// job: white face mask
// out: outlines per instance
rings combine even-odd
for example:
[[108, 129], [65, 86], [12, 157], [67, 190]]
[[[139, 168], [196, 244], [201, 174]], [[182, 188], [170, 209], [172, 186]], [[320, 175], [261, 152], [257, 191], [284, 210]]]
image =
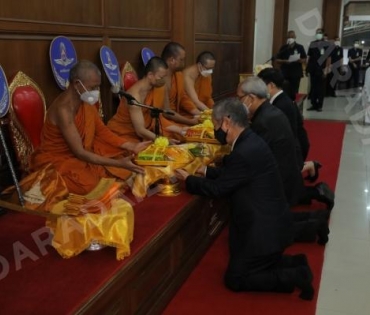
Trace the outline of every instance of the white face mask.
[[287, 44], [290, 45], [294, 44], [295, 43], [295, 39], [293, 38], [288, 38], [287, 40]]
[[359, 48], [360, 45], [356, 43], [355, 45], [354, 43], [354, 48]]
[[97, 90], [88, 91], [81, 81], [79, 80], [82, 86], [85, 90], [86, 91], [81, 94], [80, 95], [80, 99], [84, 102], [88, 103], [88, 104], [92, 105], [96, 104], [99, 100], [100, 96], [100, 92], [101, 91]]
[[322, 40], [323, 36], [323, 34], [319, 33], [317, 34], [316, 35], [316, 39], [318, 40]]
[[212, 75], [213, 71], [212, 69], [207, 69], [209, 70], [203, 70], [202, 69], [201, 74], [203, 77], [207, 77], [211, 75]]
[[333, 43], [337, 46], [340, 46], [340, 41], [336, 41]]

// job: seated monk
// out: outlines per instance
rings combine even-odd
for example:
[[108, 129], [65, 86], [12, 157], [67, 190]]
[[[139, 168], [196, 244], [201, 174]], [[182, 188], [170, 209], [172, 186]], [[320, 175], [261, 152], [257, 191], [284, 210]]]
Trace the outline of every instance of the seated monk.
[[[150, 109], [145, 108], [133, 105], [128, 105], [126, 99], [122, 98], [116, 113], [109, 121], [107, 125], [109, 129], [118, 135], [136, 143], [143, 139], [148, 140], [153, 140], [156, 138], [155, 129], [155, 119], [151, 117]], [[165, 82], [168, 66], [160, 57], [152, 57], [145, 66], [144, 71], [144, 77], [128, 89], [127, 93], [133, 96], [138, 103], [156, 107], [163, 108], [165, 103], [168, 102], [168, 96], [166, 92]], [[183, 128], [178, 126], [164, 118], [161, 113], [160, 120], [163, 135], [169, 137], [173, 136], [173, 132], [181, 134]], [[176, 143], [177, 141], [170, 139], [170, 143]]]
[[195, 105], [185, 92], [184, 85], [183, 75], [182, 71], [184, 67], [185, 54], [185, 50], [183, 46], [174, 42], [169, 42], [164, 48], [161, 56], [168, 66], [168, 75], [166, 78], [166, 84], [169, 95], [169, 108], [176, 113], [172, 116], [166, 116], [166, 118], [183, 125], [194, 125], [198, 123], [198, 118], [194, 117], [195, 115], [199, 117], [200, 113], [199, 109]]
[[204, 51], [198, 55], [196, 62], [197, 63], [190, 66], [183, 70], [184, 81], [185, 91], [189, 97], [191, 99], [198, 109], [202, 111], [213, 107], [214, 101], [212, 98], [212, 78], [211, 76], [216, 63], [214, 55], [208, 51]]
[[84, 60], [79, 62], [70, 70], [69, 85], [67, 89], [58, 96], [48, 109], [41, 137], [41, 144], [30, 157], [30, 167], [32, 171], [41, 170], [51, 164], [62, 177], [70, 193], [79, 194], [87, 194], [96, 186], [101, 178], [114, 176], [121, 179], [127, 179], [132, 172], [143, 173], [143, 169], [132, 162], [132, 156], [126, 156], [122, 154], [127, 150], [137, 153], [148, 146], [150, 142], [137, 144], [128, 142], [123, 138], [117, 136], [106, 127], [101, 120], [95, 105], [99, 99], [99, 87], [101, 83], [101, 74], [96, 65], [88, 61]]

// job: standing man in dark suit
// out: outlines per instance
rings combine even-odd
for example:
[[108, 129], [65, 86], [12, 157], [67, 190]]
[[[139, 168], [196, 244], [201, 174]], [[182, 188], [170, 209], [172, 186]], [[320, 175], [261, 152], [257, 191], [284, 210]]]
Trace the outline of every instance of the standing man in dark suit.
[[292, 242], [292, 225], [289, 208], [285, 198], [282, 184], [275, 160], [266, 143], [248, 128], [247, 110], [238, 99], [227, 99], [214, 105], [212, 119], [215, 129], [215, 136], [221, 144], [229, 144], [232, 148], [231, 154], [224, 158], [224, 164], [221, 168], [201, 167], [198, 171], [206, 177], [191, 176], [184, 170], [177, 170], [177, 177], [185, 181], [186, 188], [190, 193], [214, 197], [230, 197], [231, 215], [229, 234], [229, 248], [230, 254], [228, 267], [224, 278], [226, 287], [234, 291], [263, 291], [284, 292], [291, 293], [297, 286], [301, 291], [300, 297], [309, 301], [313, 298], [314, 290], [311, 284], [312, 277], [310, 269], [303, 256], [282, 256], [283, 251]]
[[361, 48], [358, 40], [357, 39], [354, 43], [353, 47], [348, 51], [348, 60], [349, 60], [348, 64], [352, 74], [350, 79], [349, 81], [350, 83], [353, 79], [353, 87], [358, 89], [359, 85], [359, 80], [360, 72], [362, 57], [363, 52]]
[[330, 54], [330, 42], [323, 40], [323, 29], [317, 29], [316, 34], [316, 41], [311, 42], [308, 50], [308, 58], [306, 71], [309, 75], [310, 79], [310, 86], [311, 90], [310, 93], [311, 107], [306, 110], [315, 110], [321, 113], [323, 105], [325, 85], [325, 81], [331, 61]]
[[302, 66], [306, 61], [307, 56], [304, 47], [296, 42], [296, 35], [294, 31], [289, 31], [287, 35], [287, 43], [281, 47], [278, 53], [277, 57], [276, 62], [281, 65], [281, 70], [285, 79], [289, 82], [290, 90], [289, 95], [292, 99], [294, 101], [299, 90], [300, 82], [303, 75], [303, 71]]
[[343, 61], [343, 49], [341, 46], [340, 38], [336, 37], [334, 41], [334, 47], [331, 53], [331, 62], [330, 71], [328, 74], [327, 79], [326, 94], [329, 96], [336, 97], [335, 90], [336, 92], [336, 88], [338, 81], [339, 77], [336, 77], [336, 74], [340, 74], [342, 73]]

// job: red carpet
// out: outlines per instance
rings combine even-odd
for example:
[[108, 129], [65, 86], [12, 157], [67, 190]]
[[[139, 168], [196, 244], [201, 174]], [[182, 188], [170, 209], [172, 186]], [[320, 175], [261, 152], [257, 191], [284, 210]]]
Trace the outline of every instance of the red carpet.
[[[51, 314], [58, 315], [72, 314], [103, 285], [146, 244], [174, 218], [193, 197], [185, 192], [174, 198], [167, 198], [164, 206], [163, 198], [155, 195], [135, 204], [135, 237], [131, 247], [131, 256], [122, 261], [116, 261], [115, 249], [108, 247], [98, 252], [84, 252], [77, 256], [70, 259], [64, 259], [50, 246], [38, 248], [35, 239], [45, 239], [47, 234], [38, 235], [38, 231], [45, 226], [43, 218], [10, 211], [6, 214], [0, 217], [0, 314], [5, 315], [28, 314], [47, 315]], [[132, 197], [132, 201], [136, 200]]]
[[[314, 301], [303, 301], [298, 298], [298, 290], [292, 294], [260, 293], [235, 293], [227, 290], [222, 284], [223, 274], [227, 265], [228, 250], [227, 245], [227, 230], [226, 228], [218, 238], [165, 310], [164, 315], [203, 315], [207, 314], [218, 315], [232, 314], [269, 315], [314, 315], [315, 313], [323, 262], [324, 247], [320, 246], [315, 243], [295, 243], [286, 252], [291, 253], [306, 253], [314, 275], [313, 282], [316, 292]], [[320, 181], [325, 181], [334, 190], [336, 184], [345, 127], [343, 123], [315, 121], [306, 121], [305, 123], [311, 142], [311, 146], [309, 159], [319, 160], [324, 166], [320, 171]], [[318, 203], [313, 205], [317, 210], [323, 207]]]

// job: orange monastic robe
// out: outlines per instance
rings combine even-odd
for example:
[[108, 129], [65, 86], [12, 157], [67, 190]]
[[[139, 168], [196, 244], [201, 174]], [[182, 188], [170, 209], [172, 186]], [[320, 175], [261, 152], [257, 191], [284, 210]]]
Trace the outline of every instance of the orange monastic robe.
[[199, 75], [195, 82], [195, 83], [194, 87], [200, 101], [204, 103], [207, 107], [212, 108], [214, 104], [214, 100], [212, 98], [212, 76], [204, 77], [201, 75]]
[[[129, 113], [129, 106], [136, 106], [134, 105], [128, 105], [126, 99], [122, 98], [116, 113], [109, 121], [107, 125], [109, 129], [119, 136], [124, 137], [127, 141], [136, 142], [140, 142], [142, 139], [137, 135]], [[154, 88], [146, 97], [144, 103], [145, 105], [158, 107], [159, 108], [163, 108], [164, 99], [166, 95], [165, 90], [165, 86], [160, 88]], [[144, 118], [145, 128], [153, 132], [155, 128], [155, 119], [151, 117], [150, 109], [145, 108], [141, 108], [142, 112]], [[164, 136], [169, 136], [169, 133], [165, 131], [165, 128], [173, 123], [166, 119], [160, 114], [161, 132]]]
[[[98, 183], [101, 178], [114, 176], [122, 179], [126, 179], [130, 176], [131, 172], [123, 168], [107, 167], [88, 163], [75, 157], [69, 148], [58, 127], [46, 119], [41, 136], [41, 144], [30, 157], [30, 166], [32, 171], [36, 171], [46, 167], [48, 164], [52, 164], [57, 171], [62, 177], [70, 193], [81, 194], [86, 194], [92, 190]], [[119, 137], [110, 131], [102, 122], [95, 107], [87, 104], [82, 104], [77, 113], [74, 121], [83, 143], [85, 149], [100, 155], [112, 158], [122, 156], [124, 151], [119, 147], [125, 142], [124, 138]]]
[[170, 109], [176, 112], [185, 117], [192, 118], [194, 116], [191, 111], [196, 109], [195, 105], [185, 92], [184, 85], [183, 73], [179, 71], [173, 74], [171, 80], [171, 89], [169, 95]]

